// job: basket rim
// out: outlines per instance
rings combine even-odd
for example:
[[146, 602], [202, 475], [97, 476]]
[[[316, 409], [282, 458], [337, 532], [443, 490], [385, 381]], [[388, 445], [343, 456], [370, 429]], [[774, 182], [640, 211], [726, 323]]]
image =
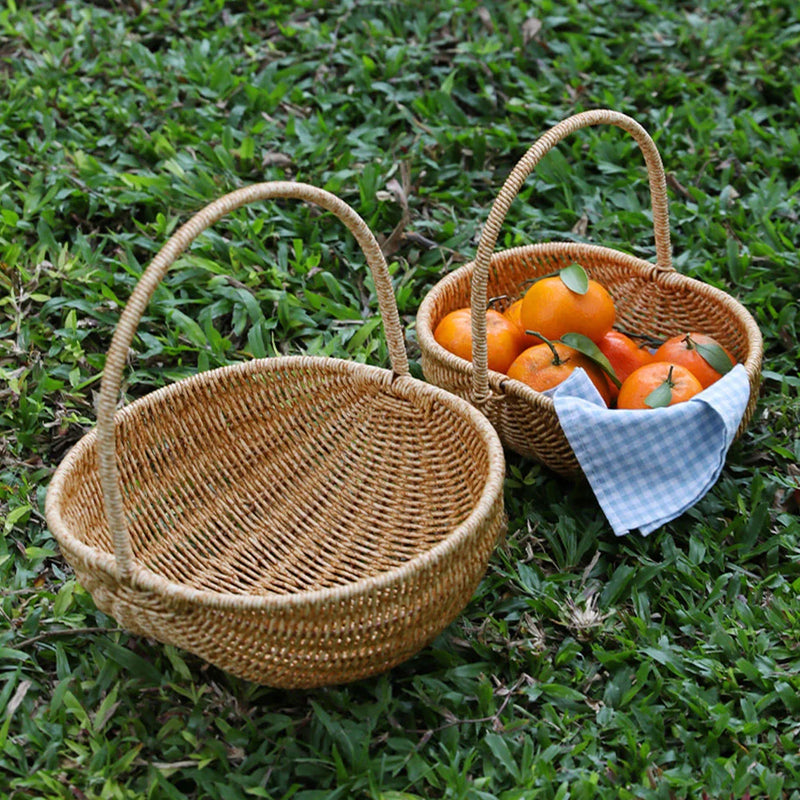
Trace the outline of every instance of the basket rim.
[[[501, 258], [544, 253], [564, 250], [577, 260], [582, 252], [605, 256], [641, 272], [642, 277], [664, 285], [685, 284], [730, 306], [745, 324], [749, 346], [745, 367], [753, 386], [760, 376], [763, 347], [763, 337], [753, 317], [736, 298], [719, 288], [673, 269], [665, 270], [651, 262], [616, 248], [582, 242], [553, 240], [522, 245], [496, 251], [491, 255], [490, 268]], [[451, 271], [432, 286], [423, 299], [416, 316], [417, 337], [422, 350], [446, 365], [449, 370], [460, 373], [472, 379], [475, 370], [474, 363], [450, 353], [435, 340], [431, 321], [433, 304], [450, 286], [466, 279], [471, 283], [476, 261], [472, 260]], [[551, 398], [502, 373], [487, 369], [490, 389], [500, 395], [510, 394], [521, 397], [535, 405], [553, 410], [555, 404]]]
[[[193, 588], [166, 578], [137, 562], [131, 580], [133, 588], [156, 593], [174, 602], [226, 610], [292, 610], [342, 602], [370, 591], [380, 590], [402, 581], [407, 576], [445, 559], [453, 549], [494, 516], [501, 514], [505, 473], [505, 456], [499, 436], [487, 418], [465, 400], [432, 384], [417, 379], [408, 374], [398, 375], [386, 368], [332, 357], [299, 355], [264, 358], [220, 367], [192, 375], [157, 389], [135, 400], [115, 413], [115, 419], [124, 418], [148, 406], [152, 407], [191, 384], [204, 383], [226, 375], [297, 369], [322, 368], [375, 385], [418, 403], [427, 399], [440, 402], [467, 419], [480, 437], [487, 452], [488, 471], [481, 493], [467, 518], [448, 532], [444, 538], [428, 549], [402, 564], [375, 575], [331, 587], [291, 593], [270, 592], [259, 594], [224, 592]], [[61, 515], [61, 491], [73, 466], [97, 440], [96, 426], [77, 441], [58, 465], [48, 485], [45, 502], [45, 515], [48, 526], [59, 545], [73, 553], [91, 569], [103, 571], [113, 581], [118, 581], [115, 554], [85, 544], [72, 533]]]

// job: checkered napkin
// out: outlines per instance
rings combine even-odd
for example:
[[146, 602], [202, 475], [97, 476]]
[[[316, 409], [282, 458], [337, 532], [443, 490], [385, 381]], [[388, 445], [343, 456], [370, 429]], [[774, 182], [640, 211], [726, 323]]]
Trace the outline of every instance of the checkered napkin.
[[731, 371], [692, 399], [669, 407], [651, 410], [611, 410], [606, 408], [599, 394], [583, 370], [578, 369], [560, 385], [547, 393], [553, 398], [559, 421], [601, 507], [617, 537], [637, 528], [645, 536], [684, 512], [698, 501], [716, 482], [748, 402], [750, 387], [744, 367], [737, 364]]

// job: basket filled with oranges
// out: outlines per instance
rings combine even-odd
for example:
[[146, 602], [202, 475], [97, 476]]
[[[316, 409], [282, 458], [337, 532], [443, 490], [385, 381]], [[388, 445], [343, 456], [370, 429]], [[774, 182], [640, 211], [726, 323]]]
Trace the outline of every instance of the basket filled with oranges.
[[[750, 392], [738, 425], [737, 435], [748, 425], [757, 399], [763, 351], [761, 333], [749, 312], [728, 293], [677, 272], [672, 265], [665, 172], [657, 148], [646, 130], [631, 118], [614, 110], [598, 109], [571, 116], [542, 135], [516, 165], [496, 197], [480, 238], [475, 259], [444, 277], [425, 297], [417, 316], [417, 331], [425, 379], [469, 400], [489, 418], [507, 449], [541, 462], [562, 475], [579, 475], [583, 469], [560, 422], [551, 392], [579, 367], [586, 373], [607, 406], [616, 409], [654, 409], [669, 406], [698, 394], [737, 365], [742, 365]], [[628, 132], [637, 141], [647, 164], [656, 247], [655, 264], [613, 248], [578, 242], [542, 242], [494, 252], [497, 239], [510, 206], [536, 165], [557, 143], [578, 129], [599, 124], [612, 124]]]

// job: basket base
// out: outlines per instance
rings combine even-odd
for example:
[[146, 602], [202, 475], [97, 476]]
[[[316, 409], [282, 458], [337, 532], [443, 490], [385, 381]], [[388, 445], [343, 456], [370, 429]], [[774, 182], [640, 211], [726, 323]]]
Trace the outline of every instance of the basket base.
[[[379, 607], [371, 619], [365, 615], [362, 603], [338, 604], [315, 611], [318, 617], [325, 617], [324, 627], [313, 617], [299, 623], [295, 614], [284, 614], [271, 610], [254, 611], [244, 615], [241, 610], [191, 607], [178, 610], [153, 594], [120, 587], [100, 586], [93, 574], [76, 572], [77, 579], [90, 593], [98, 608], [113, 618], [128, 632], [178, 647], [235, 676], [264, 686], [287, 689], [309, 689], [348, 683], [378, 675], [408, 660], [434, 640], [461, 612], [464, 602], [461, 598], [472, 596], [480, 579], [462, 587], [457, 600], [451, 586], [448, 596], [437, 598], [421, 593], [416, 603], [410, 601], [401, 614], [394, 608], [391, 618], [384, 617]], [[430, 603], [441, 601], [436, 620], [430, 619]]]

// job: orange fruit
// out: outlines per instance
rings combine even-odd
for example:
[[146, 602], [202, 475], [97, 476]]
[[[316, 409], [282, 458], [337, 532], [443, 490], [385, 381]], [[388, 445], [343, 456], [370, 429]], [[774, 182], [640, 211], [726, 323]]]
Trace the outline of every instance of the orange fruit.
[[699, 380], [684, 366], [663, 361], [654, 361], [633, 371], [623, 383], [619, 391], [617, 402], [617, 409], [654, 409], [652, 393], [661, 388], [665, 395], [660, 405], [671, 405], [688, 400], [703, 389]]
[[711, 346], [715, 345], [720, 348], [723, 362], [726, 355], [732, 367], [734, 361], [729, 351], [710, 336], [699, 333], [686, 333], [672, 337], [659, 347], [654, 355], [655, 359], [680, 364], [690, 370], [700, 382], [705, 389], [721, 377], [723, 373], [716, 370], [704, 357], [698, 349], [697, 345], [704, 346]]
[[521, 332], [522, 340], [526, 348], [543, 342], [542, 340], [535, 336], [526, 333], [521, 321], [520, 315], [523, 299], [522, 297], [512, 303], [503, 313], [504, 316], [518, 326]]
[[611, 396], [603, 371], [594, 361], [577, 351], [559, 342], [555, 342], [551, 344], [544, 343], [528, 348], [521, 353], [509, 367], [507, 373], [508, 377], [521, 381], [533, 389], [541, 392], [554, 387], [561, 383], [578, 367], [582, 367], [601, 395], [607, 406], [611, 403]]
[[589, 279], [586, 294], [580, 294], [569, 289], [558, 275], [537, 280], [524, 295], [520, 315], [521, 322], [525, 330], [533, 330], [551, 340], [559, 339], [563, 334], [570, 332], [580, 333], [597, 342], [611, 329], [615, 320], [615, 310], [613, 300], [607, 290], [599, 282]]
[[[597, 343], [598, 347], [609, 361], [620, 382], [624, 382], [633, 371], [653, 360], [651, 353], [644, 346], [639, 344], [627, 335], [615, 330], [609, 330]], [[619, 390], [606, 375], [613, 399], [617, 397]]]
[[[491, 309], [486, 311], [488, 369], [504, 373], [524, 347], [519, 327], [495, 310]], [[434, 339], [448, 351], [468, 361], [472, 360], [471, 308], [462, 308], [449, 313], [438, 323], [434, 332]]]

